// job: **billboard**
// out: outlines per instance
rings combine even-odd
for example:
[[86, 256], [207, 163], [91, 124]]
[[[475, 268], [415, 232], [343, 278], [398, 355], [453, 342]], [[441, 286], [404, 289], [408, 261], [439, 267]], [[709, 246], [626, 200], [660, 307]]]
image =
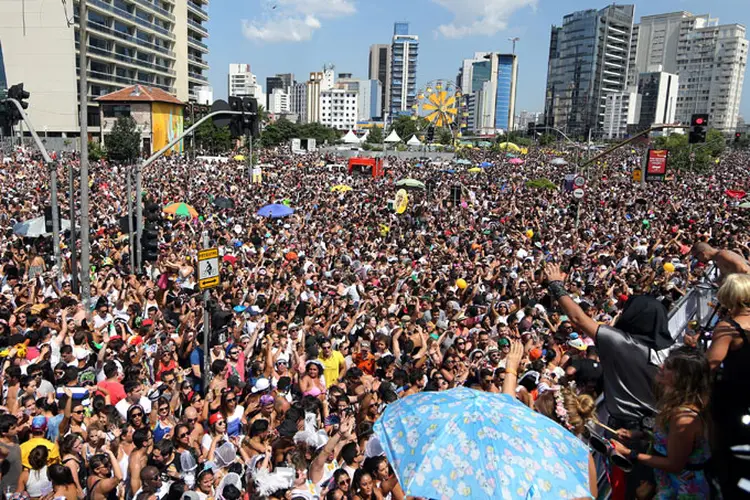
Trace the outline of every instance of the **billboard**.
[[660, 149], [649, 149], [648, 151], [646, 167], [646, 181], [663, 181], [666, 174], [668, 158], [668, 150]]
[[[183, 106], [170, 103], [153, 102], [151, 110], [152, 116], [152, 122], [153, 152], [158, 151], [183, 132]], [[166, 154], [170, 154], [170, 152], [183, 153], [183, 143], [181, 140], [171, 148]]]

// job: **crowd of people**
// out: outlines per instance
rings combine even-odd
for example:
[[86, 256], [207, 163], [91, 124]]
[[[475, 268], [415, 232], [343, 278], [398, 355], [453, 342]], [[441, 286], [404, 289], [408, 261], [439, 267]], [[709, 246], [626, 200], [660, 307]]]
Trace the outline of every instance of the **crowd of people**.
[[[28, 239], [14, 233], [13, 225], [41, 215], [49, 200], [49, 181], [40, 159], [32, 151], [9, 151], [0, 171], [5, 186], [0, 201], [0, 357], [3, 388], [0, 421], [0, 485], [7, 498], [226, 500], [265, 498], [402, 499], [408, 494], [372, 428], [389, 405], [416, 393], [464, 386], [481, 391], [509, 393], [590, 444], [601, 481], [591, 481], [591, 497], [609, 492], [613, 498], [736, 498], [749, 494], [737, 485], [750, 474], [731, 446], [749, 444], [750, 298], [750, 226], [740, 202], [750, 183], [750, 154], [738, 151], [725, 154], [709, 174], [680, 172], [669, 182], [640, 185], [631, 179], [643, 151], [626, 149], [601, 159], [584, 172], [586, 195], [579, 203], [566, 188], [533, 188], [528, 181], [547, 179], [559, 187], [572, 172], [577, 153], [533, 147], [514, 165], [505, 151], [474, 150], [464, 154], [472, 164], [386, 158], [385, 176], [350, 175], [333, 154], [294, 155], [281, 148], [261, 151], [262, 183], [251, 183], [243, 164], [171, 156], [145, 169], [141, 198], [160, 204], [186, 202], [200, 214], [194, 219], [164, 214], [159, 224], [159, 259], [131, 269], [129, 240], [119, 220], [128, 212], [123, 167], [102, 161], [91, 165], [91, 298], [86, 305], [72, 282], [70, 241], [62, 239], [62, 268], [56, 267], [49, 237]], [[710, 283], [709, 269], [717, 269], [718, 302], [713, 338], [698, 324], [676, 339], [668, 327], [668, 312], [696, 283]], [[220, 283], [205, 306], [197, 281], [197, 255], [205, 237], [221, 256]], [[423, 182], [427, 189], [410, 189], [406, 212], [394, 213], [395, 182], [408, 177]], [[281, 218], [259, 217], [255, 212], [271, 202], [288, 205], [295, 213]], [[57, 173], [63, 180], [77, 158], [61, 156]], [[64, 189], [59, 200], [65, 214], [69, 198]], [[477, 173], [467, 170], [484, 162], [492, 164]], [[210, 316], [210, 331], [203, 330], [205, 308]]]

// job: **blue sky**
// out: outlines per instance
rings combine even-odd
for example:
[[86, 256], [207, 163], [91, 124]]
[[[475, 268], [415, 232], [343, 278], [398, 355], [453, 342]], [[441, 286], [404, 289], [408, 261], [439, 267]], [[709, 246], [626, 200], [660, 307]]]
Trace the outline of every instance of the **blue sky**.
[[[516, 50], [519, 57], [519, 88], [517, 104], [519, 110], [542, 111], [547, 68], [550, 25], [561, 24], [563, 15], [578, 10], [604, 7], [608, 3], [576, 0], [212, 0], [209, 6], [209, 77], [216, 98], [225, 98], [227, 93], [227, 72], [229, 63], [249, 63], [265, 89], [265, 78], [274, 74], [292, 72], [298, 81], [307, 80], [310, 71], [319, 71], [324, 63], [334, 63], [337, 73], [353, 73], [355, 77], [367, 78], [369, 46], [375, 43], [390, 43], [394, 21], [409, 21], [411, 33], [420, 35], [418, 82], [420, 86], [433, 79], [455, 79], [461, 60], [472, 56], [475, 51], [511, 52], [510, 36], [520, 36]], [[683, 10], [698, 14], [710, 13], [722, 23], [750, 24], [750, 2], [746, 0], [722, 0], [711, 2], [692, 0], [659, 0], [648, 2], [636, 2], [636, 21], [641, 16]], [[750, 82], [745, 82], [740, 113], [750, 122]]]

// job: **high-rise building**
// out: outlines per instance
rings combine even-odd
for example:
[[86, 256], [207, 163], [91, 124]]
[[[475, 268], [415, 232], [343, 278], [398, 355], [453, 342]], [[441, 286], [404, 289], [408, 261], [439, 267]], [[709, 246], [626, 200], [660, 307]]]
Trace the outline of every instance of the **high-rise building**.
[[638, 84], [638, 96], [639, 102], [637, 120], [637, 130], [644, 130], [655, 124], [670, 124], [675, 122], [679, 84], [679, 79], [678, 75], [661, 71], [647, 73], [640, 73]]
[[381, 95], [380, 99], [381, 105], [381, 109], [374, 117], [383, 117], [388, 110], [390, 99], [391, 61], [391, 45], [387, 44], [376, 44], [370, 46], [368, 79], [373, 80], [377, 79], [381, 85]]
[[267, 108], [269, 112], [277, 115], [290, 113], [290, 96], [286, 91], [280, 88], [275, 88], [268, 96], [269, 107]]
[[[206, 10], [207, 0], [116, 0], [112, 1], [88, 0], [87, 44], [88, 106], [89, 135], [99, 134], [100, 117], [98, 97], [135, 84], [163, 89], [183, 102], [197, 99], [196, 89], [208, 83], [206, 55], [209, 49], [204, 40], [208, 37], [206, 23], [209, 19]], [[79, 2], [28, 2], [0, 1], [0, 38], [3, 42], [5, 65], [8, 81], [12, 84], [22, 82], [32, 95], [29, 108], [30, 117], [37, 128], [46, 127], [50, 136], [77, 136], [79, 132], [78, 93]]]
[[632, 44], [630, 59], [640, 73], [655, 71], [657, 66], [663, 71], [679, 75], [679, 88], [676, 105], [676, 120], [684, 124], [689, 122], [693, 113], [709, 113], [709, 126], [727, 133], [734, 131], [738, 114], [746, 66], [748, 47], [745, 27], [738, 24], [719, 25], [719, 20], [708, 15], [694, 15], [688, 12], [681, 11], [665, 14], [642, 17], [637, 28], [637, 36]]
[[339, 74], [336, 86], [338, 88], [343, 88], [352, 91], [356, 91], [358, 95], [358, 102], [357, 117], [358, 121], [368, 121], [380, 116], [382, 105], [381, 101], [382, 87], [378, 79], [366, 80], [351, 78], [351, 74]]
[[297, 115], [299, 123], [307, 123], [307, 82], [298, 82], [300, 83], [295, 83], [291, 86], [290, 97], [290, 112]]
[[234, 63], [229, 65], [228, 84], [228, 96], [233, 97], [255, 97], [258, 101], [259, 105], [264, 105], [266, 99], [261, 86], [257, 81], [257, 77], [251, 72], [251, 68], [249, 64], [236, 64]]
[[3, 57], [2, 42], [0, 39], [0, 90], [8, 89], [6, 77], [4, 60]]
[[394, 33], [391, 45], [391, 72], [389, 113], [391, 117], [403, 114], [410, 114], [413, 106], [416, 101], [416, 92], [417, 66], [419, 43], [417, 35], [409, 34], [409, 23], [397, 21], [394, 25]]
[[207, 84], [206, 86], [196, 87], [196, 103], [202, 105], [210, 105], [214, 102], [213, 93], [213, 88]]
[[295, 84], [294, 74], [290, 73], [284, 73], [280, 74], [276, 74], [276, 78], [277, 77], [281, 78], [283, 84], [283, 88], [288, 92], [291, 87]]
[[462, 61], [462, 65], [459, 71], [456, 83], [461, 89], [464, 94], [469, 94], [476, 90], [480, 90], [482, 82], [489, 80], [489, 71], [487, 71], [487, 78], [480, 83], [477, 88], [473, 88], [473, 82], [474, 68], [477, 67], [481, 69], [490, 65], [487, 58], [492, 52], [475, 52], [474, 57], [470, 59], [465, 59]]
[[284, 82], [282, 78], [278, 75], [274, 76], [270, 76], [266, 78], [266, 89], [267, 101], [265, 105], [267, 110], [271, 110], [270, 100], [274, 90], [277, 89], [285, 90]]
[[338, 130], [352, 130], [356, 128], [357, 121], [358, 101], [358, 94], [357, 90], [352, 90], [342, 85], [326, 90], [320, 91], [320, 118], [319, 122], [325, 125]]
[[[470, 83], [466, 84], [472, 89], [475, 96], [473, 113], [475, 118], [468, 121], [474, 123], [474, 130], [483, 134], [493, 134], [499, 130], [507, 131], [512, 130], [515, 116], [515, 101], [518, 67], [517, 56], [510, 54], [486, 53], [482, 58], [472, 62]], [[468, 110], [471, 119], [472, 111]]]
[[637, 117], [639, 113], [638, 106], [638, 95], [634, 92], [616, 92], [606, 94], [604, 110], [601, 129], [601, 136], [606, 139], [616, 139], [625, 137], [628, 130], [628, 126], [636, 122]]
[[607, 94], [625, 92], [627, 88], [628, 67], [634, 11], [634, 5], [612, 5], [599, 10], [593, 9], [575, 12], [564, 17], [562, 26], [553, 26], [551, 30], [545, 103], [545, 125], [556, 127], [569, 135], [586, 136], [589, 130], [599, 130], [603, 127], [604, 111]]
[[306, 84], [306, 90], [305, 94], [306, 100], [306, 106], [305, 121], [302, 123], [321, 123], [321, 111], [320, 107], [321, 103], [321, 92], [328, 89], [325, 88], [323, 72], [311, 72], [308, 82]]

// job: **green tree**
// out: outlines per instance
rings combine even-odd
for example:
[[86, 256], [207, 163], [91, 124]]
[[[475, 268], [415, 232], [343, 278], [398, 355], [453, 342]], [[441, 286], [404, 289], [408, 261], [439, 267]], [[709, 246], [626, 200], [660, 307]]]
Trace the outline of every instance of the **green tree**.
[[437, 142], [444, 145], [449, 145], [453, 143], [453, 135], [449, 129], [445, 128], [441, 128], [437, 131], [436, 138]]
[[340, 132], [337, 130], [318, 123], [308, 123], [300, 126], [297, 137], [301, 139], [314, 138], [319, 146], [320, 145], [326, 143], [332, 144], [339, 140], [341, 136]]
[[368, 135], [366, 139], [366, 143], [373, 144], [382, 144], [384, 138], [383, 129], [379, 127], [372, 127], [370, 130]]
[[539, 138], [539, 144], [544, 147], [548, 146], [555, 143], [557, 141], [556, 140], [555, 136], [551, 134], [545, 133], [546, 134], [542, 134]]
[[705, 146], [711, 156], [716, 157], [720, 156], [724, 150], [726, 146], [726, 142], [725, 138], [721, 132], [714, 129], [708, 131], [706, 139], [706, 144]]
[[658, 137], [654, 140], [653, 145], [655, 149], [666, 149], [669, 151], [668, 162], [668, 170], [675, 172], [686, 171], [691, 171], [704, 172], [709, 170], [714, 167], [715, 162], [713, 152], [720, 152], [724, 149], [723, 138], [719, 132], [719, 137], [709, 131], [711, 138], [707, 137], [707, 142], [704, 144], [688, 144], [688, 136], [684, 134], [673, 134], [669, 136], [664, 136]]
[[212, 153], [224, 153], [232, 148], [232, 139], [228, 126], [221, 127], [217, 127], [211, 120], [207, 120], [200, 125], [195, 131], [195, 138], [197, 146]]
[[141, 135], [137, 128], [135, 120], [129, 116], [122, 116], [117, 119], [109, 135], [106, 136], [106, 143], [107, 155], [110, 161], [125, 163], [131, 163], [139, 156], [140, 152]]
[[389, 133], [394, 130], [404, 142], [409, 140], [413, 135], [418, 134], [419, 129], [418, 128], [417, 120], [413, 120], [411, 116], [398, 116], [393, 122], [389, 130]]
[[261, 145], [265, 147], [274, 147], [286, 143], [291, 139], [299, 136], [299, 126], [285, 119], [280, 119], [267, 125], [261, 135]]
[[88, 149], [89, 159], [92, 161], [98, 161], [101, 159], [106, 157], [106, 151], [102, 147], [102, 146], [99, 142], [89, 141], [88, 144]]

